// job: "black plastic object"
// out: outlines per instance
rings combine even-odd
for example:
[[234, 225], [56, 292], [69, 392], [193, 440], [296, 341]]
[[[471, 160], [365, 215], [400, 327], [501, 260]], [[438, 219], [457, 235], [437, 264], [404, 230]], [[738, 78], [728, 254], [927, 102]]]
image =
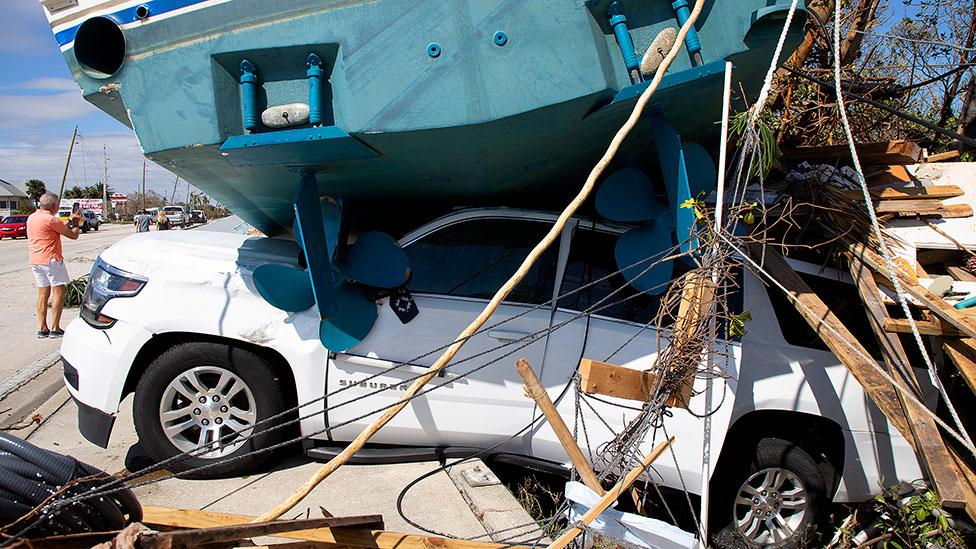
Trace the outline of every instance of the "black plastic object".
[[[102, 532], [118, 530], [142, 518], [141, 506], [131, 491], [127, 489], [80, 500], [75, 503], [61, 505], [57, 502], [97, 490], [112, 481], [112, 477], [104, 472], [70, 457], [39, 448], [9, 434], [0, 433], [0, 523], [5, 534], [30, 538], [88, 532]], [[43, 504], [47, 506], [31, 516], [34, 509]]]

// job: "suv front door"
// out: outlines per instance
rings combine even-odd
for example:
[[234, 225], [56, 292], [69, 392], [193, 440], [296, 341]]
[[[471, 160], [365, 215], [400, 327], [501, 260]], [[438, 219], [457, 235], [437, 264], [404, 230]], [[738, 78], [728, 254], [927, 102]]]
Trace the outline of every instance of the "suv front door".
[[[331, 432], [334, 439], [349, 440], [378, 415], [358, 416], [393, 404], [415, 377], [438, 358], [443, 350], [478, 315], [498, 288], [507, 280], [551, 226], [551, 220], [535, 220], [517, 216], [473, 217], [461, 214], [435, 223], [403, 244], [413, 272], [409, 286], [420, 314], [405, 324], [394, 313], [387, 298], [380, 301], [379, 317], [370, 335], [350, 351], [334, 356], [327, 381], [329, 392], [353, 386], [328, 398], [330, 424], [350, 423]], [[558, 246], [554, 244], [538, 261], [478, 334], [469, 339], [442, 377], [435, 378], [425, 387], [444, 386], [417, 398], [371, 439], [375, 443], [488, 447], [523, 429], [531, 421], [533, 402], [525, 397], [513, 363], [522, 356], [535, 364], [542, 364], [551, 313], [551, 300], [556, 279]], [[527, 435], [506, 444], [507, 451], [525, 453]], [[348, 405], [341, 404], [370, 392], [378, 393]]]

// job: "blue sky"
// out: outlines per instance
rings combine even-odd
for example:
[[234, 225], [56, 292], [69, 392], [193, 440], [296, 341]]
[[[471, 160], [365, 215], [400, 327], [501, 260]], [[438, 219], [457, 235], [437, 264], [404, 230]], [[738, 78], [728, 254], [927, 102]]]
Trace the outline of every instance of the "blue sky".
[[[77, 125], [80, 138], [75, 147], [66, 186], [93, 184], [101, 178], [103, 145], [108, 148], [109, 187], [120, 192], [132, 192], [141, 185], [142, 154], [132, 131], [85, 101], [72, 79], [50, 29], [43, 9], [38, 0], [0, 0], [0, 178], [19, 186], [28, 178], [38, 178], [56, 192], [60, 182], [73, 126]], [[170, 194], [175, 176], [151, 163], [147, 172], [147, 188]], [[185, 183], [181, 183], [180, 193], [185, 193]]]

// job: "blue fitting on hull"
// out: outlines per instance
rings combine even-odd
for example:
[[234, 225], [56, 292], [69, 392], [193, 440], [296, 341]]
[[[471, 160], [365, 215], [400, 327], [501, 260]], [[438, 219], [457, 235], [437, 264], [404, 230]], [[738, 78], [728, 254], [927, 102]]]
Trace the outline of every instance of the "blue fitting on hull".
[[627, 24], [627, 19], [623, 12], [623, 6], [618, 0], [614, 0], [608, 7], [608, 16], [627, 69], [629, 74], [639, 69], [639, 61], [635, 49]]
[[[696, 30], [693, 25], [685, 37], [685, 45], [696, 66], [702, 63], [700, 54], [701, 46], [699, 38]], [[684, 26], [690, 16], [690, 8], [687, 0], [676, 0], [672, 3], [672, 7], [675, 12], [677, 21], [680, 26]]]
[[240, 66], [241, 74], [240, 78], [242, 97], [242, 115], [244, 128], [249, 131], [258, 128], [257, 97], [257, 80], [256, 69], [253, 63], [245, 59], [241, 62]]
[[321, 58], [312, 52], [307, 59], [307, 70], [309, 101], [309, 123], [314, 126], [321, 125], [323, 121], [322, 114], [322, 83], [324, 72]]

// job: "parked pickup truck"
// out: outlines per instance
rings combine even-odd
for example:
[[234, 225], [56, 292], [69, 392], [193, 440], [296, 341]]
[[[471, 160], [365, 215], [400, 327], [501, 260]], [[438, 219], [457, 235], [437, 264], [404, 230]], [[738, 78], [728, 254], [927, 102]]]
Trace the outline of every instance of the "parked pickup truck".
[[[79, 318], [68, 327], [62, 349], [65, 382], [78, 405], [80, 431], [92, 442], [105, 448], [122, 400], [134, 392], [133, 419], [143, 446], [157, 461], [227, 436], [226, 440], [199, 456], [169, 465], [180, 470], [213, 463], [206, 475], [239, 475], [260, 465], [268, 455], [249, 453], [282, 442], [289, 430], [280, 429], [247, 439], [234, 434], [302, 402], [300, 428], [309, 455], [328, 458], [339, 443], [350, 441], [421, 372], [481, 309], [553, 223], [554, 214], [510, 209], [475, 209], [455, 212], [408, 233], [400, 241], [413, 267], [409, 288], [420, 314], [404, 324], [386, 296], [377, 301], [379, 318], [367, 338], [347, 352], [332, 353], [320, 344], [318, 312], [285, 313], [270, 306], [254, 289], [251, 272], [260, 264], [298, 265], [298, 248], [293, 241], [202, 231], [135, 234], [105, 250], [94, 266]], [[658, 331], [669, 327], [646, 324], [657, 314], [659, 298], [632, 291], [617, 272], [613, 243], [627, 227], [575, 218], [488, 322], [489, 327], [470, 339], [448, 370], [431, 383], [443, 386], [416, 399], [371, 439], [378, 445], [356, 459], [389, 459], [392, 445], [401, 459], [433, 459], [433, 448], [453, 448], [457, 454], [489, 447], [494, 455], [567, 473], [567, 457], [555, 434], [543, 421], [512, 437], [532, 423], [536, 412], [513, 365], [517, 358], [528, 358], [565, 419], [580, 418], [580, 444], [597, 450], [638, 413], [632, 401], [572, 395], [574, 378], [581, 356], [645, 370], [658, 354]], [[924, 477], [911, 447], [876, 408], [853, 377], [799, 317], [787, 300], [746, 271], [732, 304], [752, 315], [741, 341], [722, 342], [728, 377], [715, 379], [712, 396], [719, 409], [711, 418], [713, 531], [735, 530], [759, 546], [793, 540], [824, 517], [828, 502], [861, 502], [879, 493], [882, 485]], [[693, 397], [689, 410], [675, 409], [663, 420], [667, 434], [677, 438], [673, 454], [654, 463], [655, 478], [665, 486], [699, 492], [702, 475], [704, 394]], [[862, 315], [848, 278], [795, 260], [792, 264], [845, 320]], [[599, 313], [580, 314], [624, 286]], [[643, 440], [642, 450], [648, 452], [656, 441]]]
[[170, 223], [171, 227], [178, 227], [183, 228], [191, 224], [190, 214], [181, 206], [166, 206], [164, 209], [164, 213]]

